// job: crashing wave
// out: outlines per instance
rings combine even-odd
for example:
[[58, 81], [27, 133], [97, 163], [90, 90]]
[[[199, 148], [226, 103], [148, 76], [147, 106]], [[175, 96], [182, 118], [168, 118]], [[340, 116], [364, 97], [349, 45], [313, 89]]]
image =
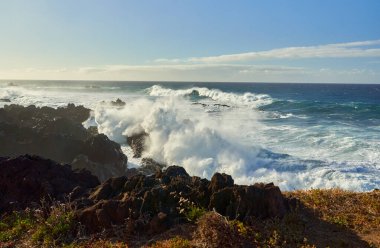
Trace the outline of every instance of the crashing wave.
[[151, 96], [197, 96], [209, 98], [220, 103], [222, 103], [237, 106], [246, 106], [250, 107], [255, 108], [265, 105], [272, 104], [273, 100], [269, 95], [263, 94], [256, 94], [248, 92], [241, 94], [226, 92], [216, 89], [209, 89], [205, 87], [195, 87], [187, 89], [178, 89], [176, 90], [168, 88], [165, 88], [159, 85], [154, 85], [147, 90]]

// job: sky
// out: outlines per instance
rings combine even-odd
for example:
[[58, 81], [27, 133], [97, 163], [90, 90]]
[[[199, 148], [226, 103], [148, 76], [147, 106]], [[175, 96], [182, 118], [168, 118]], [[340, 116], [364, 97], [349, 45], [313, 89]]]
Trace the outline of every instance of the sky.
[[326, 83], [380, 83], [380, 0], [233, 0], [106, 0], [0, 0], [0, 79], [100, 80], [156, 81], [239, 82], [303, 82]]

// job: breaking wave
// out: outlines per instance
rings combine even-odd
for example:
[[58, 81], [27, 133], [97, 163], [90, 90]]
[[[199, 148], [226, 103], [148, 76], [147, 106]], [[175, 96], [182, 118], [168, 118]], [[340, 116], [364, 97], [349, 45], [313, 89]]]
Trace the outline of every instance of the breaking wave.
[[195, 87], [187, 89], [182, 89], [174, 90], [169, 88], [165, 88], [159, 85], [154, 85], [147, 90], [151, 96], [179, 96], [202, 97], [209, 98], [213, 100], [221, 103], [228, 104], [235, 106], [247, 106], [255, 108], [272, 103], [273, 99], [269, 95], [263, 94], [256, 94], [248, 92], [241, 94], [226, 92], [216, 89], [209, 89], [205, 87]]

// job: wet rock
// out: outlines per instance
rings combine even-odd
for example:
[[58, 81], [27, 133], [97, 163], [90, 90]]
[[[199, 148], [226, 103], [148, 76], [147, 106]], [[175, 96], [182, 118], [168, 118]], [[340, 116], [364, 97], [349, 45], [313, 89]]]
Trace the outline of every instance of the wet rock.
[[150, 158], [142, 158], [141, 162], [141, 166], [138, 169], [139, 172], [145, 175], [149, 175], [157, 173], [161, 171], [162, 169], [166, 167], [166, 165], [161, 163], [159, 163], [154, 160]]
[[134, 155], [133, 157], [138, 158], [140, 158], [144, 150], [145, 144], [145, 140], [148, 136], [149, 135], [144, 132], [140, 133], [133, 135], [127, 137], [127, 141], [128, 145], [132, 148]]
[[118, 97], [116, 101], [111, 101], [111, 105], [116, 106], [117, 106], [121, 107], [126, 105], [126, 103], [120, 99]]

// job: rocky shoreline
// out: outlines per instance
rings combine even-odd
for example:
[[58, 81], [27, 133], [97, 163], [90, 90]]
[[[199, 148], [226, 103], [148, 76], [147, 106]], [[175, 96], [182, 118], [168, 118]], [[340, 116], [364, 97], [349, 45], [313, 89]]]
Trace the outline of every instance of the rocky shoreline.
[[[148, 158], [143, 158], [141, 167], [137, 169], [126, 168], [128, 159], [121, 150], [120, 145], [112, 141], [92, 127], [87, 129], [81, 124], [90, 117], [90, 109], [70, 104], [66, 107], [60, 108], [8, 105], [0, 109], [0, 215], [2, 219], [7, 220], [16, 213], [44, 210], [46, 216], [43, 222], [47, 222], [59, 203], [70, 209], [70, 238], [62, 239], [63, 235], [54, 236], [53, 243], [48, 242], [47, 246], [61, 246], [68, 243], [78, 242], [78, 237], [101, 237], [106, 232], [106, 240], [116, 238], [115, 229], [123, 231], [124, 239], [129, 241], [129, 247], [137, 247], [147, 244], [130, 237], [145, 236], [145, 242], [158, 235], [162, 235], [174, 229], [178, 230], [188, 224], [201, 226], [202, 218], [212, 218], [206, 223], [218, 220], [218, 226], [228, 224], [225, 231], [240, 238], [231, 246], [225, 243], [225, 247], [262, 247], [257, 239], [254, 243], [248, 234], [244, 237], [235, 231], [250, 225], [275, 220], [284, 221], [296, 211], [304, 208], [303, 203], [296, 197], [283, 194], [278, 187], [272, 184], [236, 185], [232, 177], [222, 173], [215, 173], [210, 180], [190, 176], [181, 166], [166, 166]], [[137, 157], [141, 157], [145, 140], [150, 134], [142, 133], [125, 139]], [[12, 226], [8, 222], [0, 221], [0, 243], [0, 247], [24, 247], [17, 243], [23, 237], [13, 238], [16, 243], [8, 242], [2, 232], [10, 231], [1, 225]], [[175, 246], [178, 247], [215, 247], [204, 242], [199, 246], [200, 237], [189, 246]], [[39, 236], [33, 245], [38, 246], [47, 241]], [[225, 220], [235, 221], [232, 228]], [[74, 231], [79, 233], [80, 228], [80, 236], [72, 235]], [[356, 239], [355, 244], [365, 245]], [[119, 100], [116, 105], [122, 104]]]

